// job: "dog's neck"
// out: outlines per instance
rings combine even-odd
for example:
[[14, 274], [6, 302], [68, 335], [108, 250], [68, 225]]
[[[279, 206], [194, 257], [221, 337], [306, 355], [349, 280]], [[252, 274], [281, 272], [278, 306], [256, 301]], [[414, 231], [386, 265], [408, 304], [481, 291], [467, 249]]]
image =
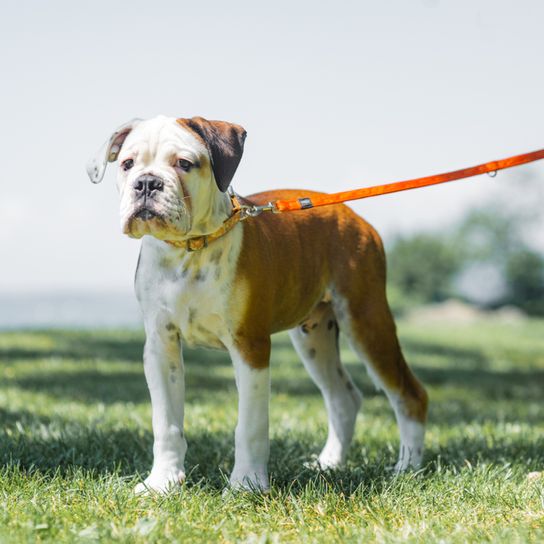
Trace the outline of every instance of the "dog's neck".
[[[181, 241], [175, 244], [147, 235], [142, 238], [142, 252], [147, 255], [146, 259], [157, 262], [164, 271], [168, 270], [183, 278], [187, 275], [184, 270], [190, 268], [196, 270], [211, 263], [214, 267], [220, 264], [226, 269], [227, 262], [222, 262], [227, 255], [228, 267], [232, 266], [237, 260], [241, 245], [242, 231], [234, 228], [224, 235], [198, 250], [188, 250], [186, 243]], [[233, 207], [229, 199], [229, 206], [224, 208], [226, 218], [230, 217]], [[230, 208], [229, 213], [225, 211]]]
[[205, 203], [193, 202], [193, 208], [199, 211], [198, 216], [193, 216], [191, 228], [185, 237], [186, 239], [211, 234], [218, 230], [221, 226], [231, 215], [233, 211], [233, 206], [231, 198], [228, 193], [220, 193], [214, 198]]
[[197, 223], [197, 228], [191, 228], [182, 239], [168, 240], [162, 240], [151, 237], [149, 244], [161, 252], [164, 251], [169, 254], [169, 258], [178, 259], [194, 252], [200, 253], [208, 248], [208, 243], [214, 246], [223, 245], [216, 243], [232, 230], [242, 218], [240, 204], [237, 196], [233, 193], [222, 194], [209, 206], [206, 214], [201, 214]]

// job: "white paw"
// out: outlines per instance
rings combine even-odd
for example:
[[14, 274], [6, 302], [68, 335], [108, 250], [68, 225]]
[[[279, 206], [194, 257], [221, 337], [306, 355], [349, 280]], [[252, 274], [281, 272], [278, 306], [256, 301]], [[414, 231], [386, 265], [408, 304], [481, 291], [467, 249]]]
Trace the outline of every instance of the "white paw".
[[322, 452], [319, 456], [312, 459], [303, 463], [304, 468], [317, 471], [321, 471], [334, 470], [342, 467], [344, 463], [342, 459], [341, 459], [336, 456], [331, 456]]
[[235, 469], [231, 475], [229, 482], [231, 490], [238, 491], [245, 491], [265, 493], [269, 491], [269, 480], [266, 468], [261, 469], [239, 470]]
[[393, 469], [395, 474], [399, 474], [406, 471], [410, 469], [416, 469], [420, 468], [422, 460], [422, 447], [418, 446], [414, 448], [409, 448], [403, 446], [400, 451], [399, 458]]
[[339, 468], [344, 464], [344, 460], [341, 455], [338, 451], [331, 451], [324, 449], [320, 454], [317, 460], [317, 462], [321, 470], [333, 470]]
[[150, 475], [142, 482], [136, 485], [133, 492], [140, 495], [154, 493], [165, 494], [179, 487], [185, 480], [186, 475], [184, 471], [180, 469], [174, 469], [176, 470], [162, 471], [152, 471]]

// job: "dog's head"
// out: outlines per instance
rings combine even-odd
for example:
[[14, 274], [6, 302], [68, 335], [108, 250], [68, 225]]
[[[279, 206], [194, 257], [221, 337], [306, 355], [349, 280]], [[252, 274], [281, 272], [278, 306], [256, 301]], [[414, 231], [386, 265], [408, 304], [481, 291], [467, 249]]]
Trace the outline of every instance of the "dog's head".
[[163, 240], [182, 240], [190, 236], [206, 234], [216, 229], [225, 218], [222, 212], [228, 199], [225, 194], [241, 159], [246, 132], [240, 125], [219, 121], [209, 121], [200, 117], [178, 119], [161, 116], [148, 120], [133, 120], [117, 128], [87, 165], [87, 172], [92, 182], [98, 183], [102, 180], [108, 162], [119, 161], [117, 185], [121, 198], [121, 225], [124, 233], [136, 239], [148, 234]]

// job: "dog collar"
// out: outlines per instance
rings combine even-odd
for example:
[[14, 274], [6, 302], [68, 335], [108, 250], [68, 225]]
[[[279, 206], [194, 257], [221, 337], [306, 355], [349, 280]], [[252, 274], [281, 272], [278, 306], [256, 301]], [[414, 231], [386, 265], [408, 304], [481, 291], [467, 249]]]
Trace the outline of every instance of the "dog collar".
[[226, 234], [238, 223], [250, 217], [256, 217], [263, 212], [278, 212], [274, 203], [270, 202], [264, 205], [250, 205], [242, 204], [235, 193], [231, 191], [230, 195], [232, 206], [233, 207], [231, 216], [225, 220], [218, 230], [210, 234], [195, 237], [180, 241], [165, 241], [169, 244], [175, 247], [186, 249], [189, 252], [200, 250], [206, 247], [212, 242], [220, 238]]
[[233, 208], [232, 213], [216, 231], [210, 234], [194, 237], [180, 241], [165, 241], [169, 244], [175, 247], [186, 249], [189, 252], [198, 251], [208, 246], [212, 242], [220, 238], [226, 234], [238, 223], [242, 220], [250, 216], [251, 215], [245, 213], [245, 208], [234, 194], [230, 195]]

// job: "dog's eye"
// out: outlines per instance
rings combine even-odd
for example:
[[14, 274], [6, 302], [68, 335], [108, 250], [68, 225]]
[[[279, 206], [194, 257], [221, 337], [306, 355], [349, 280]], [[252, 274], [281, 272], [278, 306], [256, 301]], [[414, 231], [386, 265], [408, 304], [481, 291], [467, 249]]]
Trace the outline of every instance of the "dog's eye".
[[133, 159], [125, 159], [127, 160], [123, 161], [122, 165], [121, 165], [124, 171], [128, 171], [129, 170], [134, 166], [134, 162]]
[[192, 165], [193, 166], [191, 162], [185, 159], [178, 159], [176, 163], [176, 166], [187, 172], [191, 169]]

